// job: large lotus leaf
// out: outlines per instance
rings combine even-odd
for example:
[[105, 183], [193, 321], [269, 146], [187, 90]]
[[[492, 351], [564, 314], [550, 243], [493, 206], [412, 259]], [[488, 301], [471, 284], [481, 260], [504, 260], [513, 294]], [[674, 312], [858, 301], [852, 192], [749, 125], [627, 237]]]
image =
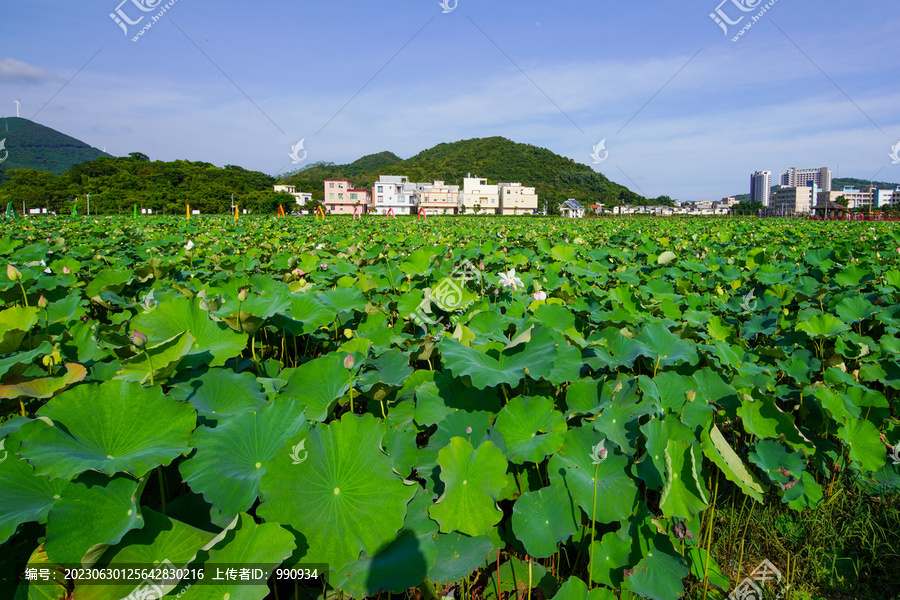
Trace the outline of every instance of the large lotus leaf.
[[594, 588], [589, 591], [587, 585], [580, 579], [573, 575], [566, 580], [551, 600], [615, 600], [616, 596], [611, 590], [601, 587]]
[[[595, 446], [605, 440], [588, 427], [572, 427], [566, 434], [565, 441], [561, 449], [550, 459], [549, 472], [552, 485], [564, 485], [572, 495], [575, 501], [589, 517], [594, 517], [595, 521], [602, 523], [610, 523], [628, 518], [637, 499], [638, 489], [628, 473], [629, 459], [625, 456], [617, 455], [607, 447], [608, 456], [597, 465], [592, 464], [592, 454]], [[594, 503], [594, 492], [596, 488], [596, 507]], [[596, 482], [594, 475], [596, 469]]]
[[38, 321], [38, 309], [34, 307], [23, 307], [15, 306], [0, 312], [0, 354], [7, 354], [17, 352], [25, 338], [27, 333]]
[[336, 315], [336, 310], [322, 305], [315, 293], [309, 292], [294, 295], [290, 309], [286, 311], [284, 317], [276, 315], [273, 320], [279, 327], [283, 327], [295, 335], [304, 335], [313, 333], [323, 326], [327, 326], [334, 322]]
[[623, 335], [620, 329], [612, 327], [608, 327], [600, 333], [593, 335], [589, 338], [591, 346], [586, 352], [587, 356], [586, 361], [594, 370], [614, 369], [621, 366], [632, 367], [639, 356], [651, 356], [651, 350], [641, 341]]
[[505, 349], [496, 357], [465, 346], [450, 338], [445, 338], [439, 346], [445, 367], [456, 377], [470, 376], [473, 386], [479, 389], [497, 386], [503, 383], [512, 386], [516, 385], [528, 374], [533, 380], [550, 376], [557, 353], [556, 344], [549, 332], [542, 329], [536, 329], [527, 343]]
[[668, 537], [658, 535], [653, 537], [650, 547], [642, 559], [625, 579], [624, 584], [625, 588], [642, 597], [654, 600], [670, 600], [679, 598], [684, 594], [683, 580], [689, 572], [685, 559], [676, 551]]
[[797, 330], [804, 331], [814, 337], [829, 337], [841, 334], [849, 330], [849, 326], [835, 316], [828, 314], [817, 314], [806, 320], [800, 321], [796, 326]]
[[495, 427], [504, 437], [506, 445], [506, 454], [509, 461], [516, 464], [523, 464], [527, 462], [540, 463], [546, 456], [555, 452], [562, 445], [567, 427], [565, 419], [561, 413], [555, 410], [552, 399], [541, 397], [517, 397], [512, 399], [497, 417]]
[[670, 439], [667, 443], [665, 454], [665, 464], [666, 478], [660, 501], [660, 509], [667, 518], [680, 517], [690, 520], [706, 508], [709, 502], [709, 493], [700, 479], [697, 455], [694, 444], [688, 441]]
[[192, 406], [165, 397], [159, 387], [145, 388], [135, 383], [115, 380], [97, 384], [79, 385], [56, 396], [38, 411], [38, 415], [50, 419], [54, 425], [31, 428], [32, 433], [23, 439], [20, 454], [34, 466], [37, 474], [68, 479], [87, 470], [99, 471], [108, 475], [123, 471], [139, 478], [158, 465], [167, 465], [178, 456], [189, 452], [188, 439], [196, 423], [196, 414]]
[[496, 507], [496, 502], [508, 482], [506, 471], [508, 463], [500, 450], [490, 441], [485, 441], [475, 450], [469, 440], [455, 436], [439, 453], [437, 461], [441, 468], [440, 477], [445, 486], [444, 494], [430, 510], [431, 517], [439, 522], [441, 532], [457, 531], [473, 536], [483, 535], [502, 519], [502, 512]]
[[[199, 427], [191, 437], [190, 445], [197, 449], [196, 454], [180, 465], [180, 470], [185, 482], [223, 514], [231, 515], [249, 509], [258, 497], [261, 480], [266, 471], [266, 465], [285, 444], [287, 440], [308, 428], [301, 405], [291, 400], [282, 398], [255, 412], [231, 416], [213, 428], [205, 426]], [[294, 453], [299, 460], [306, 452], [298, 448]]]
[[350, 388], [350, 371], [344, 367], [344, 356], [333, 352], [297, 367], [283, 370], [278, 377], [288, 382], [280, 391], [281, 396], [296, 400], [307, 407], [306, 418], [310, 421], [323, 422], [328, 418], [338, 398], [342, 397]]
[[3, 377], [10, 369], [19, 364], [29, 363], [37, 356], [50, 354], [53, 350], [53, 346], [48, 342], [44, 342], [37, 348], [27, 352], [20, 352], [4, 358], [0, 359], [0, 377]]
[[322, 305], [334, 311], [339, 317], [348, 316], [354, 312], [362, 312], [366, 309], [367, 302], [361, 291], [354, 288], [339, 288], [318, 294], [318, 298]]
[[86, 564], [93, 564], [108, 545], [117, 544], [129, 530], [143, 528], [144, 522], [141, 514], [140, 499], [146, 480], [136, 481], [126, 476], [117, 476], [111, 479], [97, 473], [88, 473], [62, 489], [61, 497], [51, 509], [48, 515], [46, 548], [49, 558], [55, 563], [73, 565], [81, 564], [84, 558]]
[[432, 504], [429, 493], [418, 487], [416, 495], [408, 506], [406, 520], [397, 538], [373, 557], [363, 554], [357, 562], [338, 573], [330, 574], [329, 578], [331, 585], [358, 598], [370, 597], [383, 592], [400, 593], [423, 582], [435, 561], [437, 554], [434, 539], [438, 529], [437, 523], [428, 518], [428, 509]]
[[61, 479], [50, 480], [44, 476], [35, 475], [34, 470], [25, 460], [20, 459], [15, 455], [19, 448], [18, 433], [6, 438], [0, 438], [0, 545], [14, 534], [19, 524], [34, 521], [44, 523], [52, 506], [57, 502], [63, 489], [69, 485], [69, 481]]
[[60, 376], [34, 379], [16, 384], [0, 386], [0, 398], [13, 398], [24, 396], [43, 399], [50, 398], [57, 392], [83, 380], [87, 373], [86, 369], [81, 365], [73, 363], [65, 364], [66, 372]]
[[640, 462], [636, 464], [635, 474], [643, 480], [650, 489], [661, 489], [665, 481], [665, 456], [668, 440], [680, 440], [690, 442], [695, 439], [693, 432], [673, 417], [661, 419], [652, 419], [640, 428], [646, 439], [645, 447], [646, 451]]
[[[133, 565], [148, 568], [152, 566], [174, 569], [182, 568], [195, 558], [199, 550], [214, 538], [215, 534], [193, 527], [144, 507], [142, 513], [145, 523], [143, 528], [129, 531], [116, 546], [110, 547], [97, 562], [96, 567], [101, 568], [107, 565]], [[160, 580], [146, 583], [108, 584], [97, 583], [79, 586], [75, 594], [76, 600], [107, 600], [111, 598], [123, 598], [149, 584], [161, 584]]]
[[745, 493], [761, 503], [767, 488], [748, 468], [727, 442], [717, 426], [713, 424], [709, 430], [704, 430], [702, 436], [702, 445], [703, 453], [725, 474], [726, 478], [739, 486]]
[[[294, 536], [288, 531], [276, 523], [257, 524], [251, 516], [241, 512], [237, 526], [227, 534], [222, 542], [210, 551], [208, 560], [193, 564], [202, 565], [264, 565], [272, 567], [279, 565], [290, 556], [295, 547]], [[267, 584], [249, 584], [245, 581], [228, 581], [220, 583], [207, 583], [200, 585], [194, 585], [181, 595], [181, 600], [262, 600], [270, 595], [270, 591]], [[215, 573], [214, 567], [209, 566], [204, 570]]]
[[859, 296], [851, 296], [843, 299], [836, 307], [836, 314], [846, 323], [852, 323], [862, 321], [869, 318], [880, 311], [868, 301], [865, 297]]
[[803, 449], [810, 453], [815, 451], [814, 445], [800, 433], [795, 424], [792, 416], [785, 413], [776, 405], [773, 397], [767, 396], [759, 400], [746, 400], [736, 412], [742, 418], [744, 427], [747, 432], [755, 435], [760, 438], [776, 438], [783, 435], [786, 442], [794, 448]]
[[254, 373], [236, 373], [232, 370], [224, 368], [215, 368], [208, 370], [198, 377], [176, 384], [170, 392], [170, 396], [178, 400], [190, 402], [201, 416], [217, 419], [233, 415], [257, 411], [268, 404]]
[[105, 269], [95, 273], [88, 284], [85, 289], [85, 294], [87, 298], [94, 298], [100, 295], [101, 291], [109, 291], [116, 294], [120, 294], [126, 283], [130, 281], [133, 277], [131, 273], [124, 271], [118, 271], [109, 269]]
[[408, 376], [412, 374], [414, 370], [409, 364], [409, 356], [398, 349], [393, 349], [376, 358], [370, 360], [368, 364], [372, 368], [362, 374], [360, 378], [360, 389], [366, 391], [376, 384], [381, 384], [393, 387], [401, 387]]
[[652, 323], [645, 326], [635, 338], [645, 344], [650, 352], [650, 358], [660, 367], [665, 367], [682, 363], [693, 365], [697, 364], [699, 357], [695, 343], [689, 340], [682, 339], [669, 331], [664, 323]]
[[803, 495], [804, 487], [801, 480], [801, 476], [806, 466], [806, 461], [801, 452], [792, 452], [785, 448], [781, 442], [773, 440], [760, 440], [754, 445], [754, 449], [748, 456], [749, 460], [765, 471], [770, 481], [780, 486], [784, 492], [783, 497], [783, 502], [787, 503]]
[[150, 373], [152, 364], [154, 384], [171, 376], [183, 358], [189, 354], [195, 341], [190, 332], [185, 331], [171, 339], [152, 346], [145, 347], [145, 352], [141, 352], [132, 358], [122, 361], [121, 368], [117, 373], [115, 379], [138, 382], [142, 384], [147, 383], [151, 380]]
[[849, 457], [859, 464], [864, 471], [878, 471], [883, 467], [886, 461], [885, 449], [877, 429], [869, 420], [851, 420], [840, 428], [838, 435], [849, 447]]
[[630, 540], [624, 540], [615, 532], [608, 532], [603, 535], [602, 540], [594, 541], [590, 551], [593, 562], [592, 578], [594, 582], [607, 585], [617, 590], [624, 579], [624, 573], [629, 565], [633, 564], [637, 559], [632, 557], [632, 544]]
[[518, 540], [522, 542], [529, 554], [537, 558], [547, 558], [558, 551], [558, 544], [565, 541], [576, 532], [581, 522], [581, 510], [573, 504], [568, 491], [561, 485], [552, 485], [533, 492], [525, 492], [515, 503], [513, 509], [512, 526]]
[[213, 321], [208, 312], [201, 307], [200, 300], [183, 297], [162, 302], [155, 310], [149, 313], [140, 313], [131, 321], [131, 329], [140, 331], [148, 337], [148, 345], [159, 344], [189, 330], [195, 341], [187, 359], [190, 364], [207, 364], [212, 367], [225, 365], [226, 360], [240, 354], [247, 345], [248, 335], [236, 332], [223, 323]]
[[429, 574], [429, 579], [440, 584], [458, 581], [465, 576], [484, 564], [487, 556], [494, 549], [494, 545], [489, 535], [473, 537], [455, 531], [448, 534], [439, 533], [433, 537], [438, 552], [435, 562]]
[[494, 413], [500, 410], [500, 399], [498, 395], [484, 390], [479, 390], [466, 385], [461, 379], [452, 377], [439, 372], [427, 371], [418, 371], [409, 379], [411, 380], [421, 373], [431, 374], [429, 378], [425, 380], [415, 388], [416, 403], [415, 414], [415, 422], [421, 425], [432, 425], [440, 422], [449, 415], [458, 410], [470, 411], [482, 410]]
[[[380, 443], [387, 429], [371, 415], [360, 417], [347, 413], [340, 420], [327, 425], [319, 425], [291, 439], [269, 464], [261, 484], [262, 501], [257, 514], [265, 520], [285, 524], [306, 537], [310, 549], [303, 561], [311, 563], [328, 563], [332, 569], [339, 570], [358, 559], [362, 549], [371, 556], [393, 541], [403, 524], [407, 505], [415, 493], [415, 488], [407, 486], [392, 470], [392, 461], [381, 450]], [[292, 459], [292, 451], [303, 441], [306, 460]]]

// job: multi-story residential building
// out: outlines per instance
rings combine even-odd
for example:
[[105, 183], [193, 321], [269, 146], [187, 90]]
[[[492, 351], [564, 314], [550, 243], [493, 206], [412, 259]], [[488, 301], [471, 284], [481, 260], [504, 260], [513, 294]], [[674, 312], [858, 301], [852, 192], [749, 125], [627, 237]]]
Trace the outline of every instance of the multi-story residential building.
[[784, 172], [780, 178], [780, 185], [788, 187], [809, 187], [808, 182], [813, 181], [815, 189], [827, 192], [831, 192], [832, 182], [832, 176], [831, 172], [827, 167], [804, 169], [800, 169], [793, 167]]
[[448, 185], [441, 181], [434, 181], [433, 184], [417, 184], [417, 205], [419, 209], [424, 209], [426, 215], [451, 214], [456, 214], [459, 208], [460, 188], [458, 185]]
[[811, 212], [814, 198], [814, 191], [812, 187], [798, 187], [781, 185], [775, 191], [772, 198], [771, 212], [777, 215], [788, 216], [801, 213], [805, 214]]
[[464, 207], [465, 213], [490, 214], [497, 214], [500, 208], [499, 195], [499, 185], [488, 185], [486, 179], [480, 178], [473, 178], [470, 173], [464, 180], [463, 190], [461, 195], [460, 204], [462, 210]]
[[274, 185], [274, 192], [281, 192], [290, 194], [295, 197], [296, 204], [300, 207], [305, 206], [307, 202], [312, 201], [312, 193], [307, 193], [297, 192], [295, 186], [291, 185]]
[[373, 211], [378, 214], [385, 214], [392, 208], [395, 215], [415, 213], [416, 184], [410, 183], [407, 176], [399, 176], [383, 175], [373, 184], [372, 195], [372, 203]]
[[771, 183], [771, 171], [758, 171], [751, 175], [751, 179], [750, 202], [760, 202], [764, 207], [768, 208], [770, 203]]
[[327, 211], [332, 214], [353, 214], [358, 205], [360, 208], [360, 212], [364, 214], [368, 211], [371, 203], [368, 190], [355, 189], [352, 182], [347, 180], [324, 180], [324, 199], [323, 203]]
[[534, 212], [538, 209], [538, 196], [535, 191], [535, 187], [526, 187], [517, 181], [513, 183], [502, 183], [498, 184], [500, 201], [500, 214], [507, 215], [519, 215], [530, 214]]

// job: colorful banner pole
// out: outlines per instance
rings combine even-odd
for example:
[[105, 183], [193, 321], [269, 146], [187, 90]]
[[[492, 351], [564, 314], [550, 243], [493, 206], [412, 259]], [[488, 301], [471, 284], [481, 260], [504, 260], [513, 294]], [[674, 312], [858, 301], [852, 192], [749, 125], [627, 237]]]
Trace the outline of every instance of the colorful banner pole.
[[188, 204], [186, 204], [186, 215], [189, 220], [191, 218], [190, 205]]
[[234, 220], [237, 221], [239, 217], [239, 205], [235, 204], [234, 209]]
[[137, 206], [138, 205], [134, 204], [133, 209], [133, 215], [136, 220], [137, 217]]

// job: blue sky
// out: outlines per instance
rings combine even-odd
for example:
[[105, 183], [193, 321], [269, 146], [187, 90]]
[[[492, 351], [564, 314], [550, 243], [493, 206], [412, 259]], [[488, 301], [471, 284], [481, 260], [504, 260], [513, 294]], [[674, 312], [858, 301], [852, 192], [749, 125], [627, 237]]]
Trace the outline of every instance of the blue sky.
[[[447, 14], [436, 0], [302, 2], [178, 0], [135, 42], [130, 40], [167, 2], [159, 0], [87, 0], [4, 0], [0, 12], [0, 115], [15, 115], [14, 99], [21, 99], [21, 114], [119, 156], [137, 150], [159, 160], [185, 159], [236, 165], [273, 174], [293, 169], [290, 148], [303, 138], [307, 164], [316, 161], [346, 162], [387, 149], [404, 158], [442, 142], [497, 135], [540, 146], [593, 167], [613, 180], [647, 196], [669, 195], [682, 200], [708, 200], [748, 191], [751, 171], [827, 166], [845, 176], [900, 182], [900, 168], [888, 155], [900, 138], [900, 62], [896, 61], [900, 6], [895, 0], [844, 2], [804, 0], [776, 0], [736, 42], [731, 38], [768, 4], [759, 0], [690, 0], [683, 2], [568, 1], [560, 3], [459, 0]], [[125, 33], [108, 15], [118, 8], [131, 20], [144, 19]], [[729, 20], [743, 19], [726, 33], [709, 17], [718, 7]], [[593, 146], [604, 139], [608, 157], [597, 165], [590, 156]]]

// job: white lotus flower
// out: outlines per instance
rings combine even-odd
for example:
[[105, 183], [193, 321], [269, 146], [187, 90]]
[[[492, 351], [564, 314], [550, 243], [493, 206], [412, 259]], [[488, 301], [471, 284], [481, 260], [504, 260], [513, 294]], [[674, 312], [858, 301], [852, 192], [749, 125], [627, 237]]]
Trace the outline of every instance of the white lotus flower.
[[524, 284], [520, 278], [516, 277], [515, 269], [512, 269], [506, 273], [499, 273], [500, 280], [499, 282], [501, 286], [510, 288], [513, 290], [520, 288], [524, 288]]
[[185, 250], [189, 251], [193, 249], [194, 248], [194, 244], [192, 240], [189, 240], [187, 244], [184, 246]]
[[542, 291], [538, 291], [533, 294], [533, 296], [534, 300], [539, 301], [544, 301], [548, 298], [546, 292]]

